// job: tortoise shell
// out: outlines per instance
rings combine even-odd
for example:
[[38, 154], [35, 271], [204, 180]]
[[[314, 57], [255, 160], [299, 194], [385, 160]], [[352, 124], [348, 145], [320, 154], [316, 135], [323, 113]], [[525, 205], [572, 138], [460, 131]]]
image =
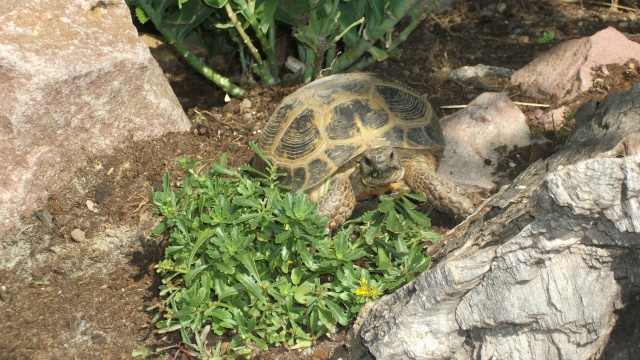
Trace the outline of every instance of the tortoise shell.
[[293, 190], [301, 189], [305, 191], [322, 182], [369, 148], [386, 145], [397, 148], [423, 150], [434, 153], [438, 158], [444, 146], [444, 140], [441, 129], [431, 106], [419, 93], [380, 74], [360, 73], [350, 73], [328, 76], [307, 85], [288, 96], [279, 104], [262, 133], [258, 143], [259, 148], [268, 159], [278, 165], [288, 178]]

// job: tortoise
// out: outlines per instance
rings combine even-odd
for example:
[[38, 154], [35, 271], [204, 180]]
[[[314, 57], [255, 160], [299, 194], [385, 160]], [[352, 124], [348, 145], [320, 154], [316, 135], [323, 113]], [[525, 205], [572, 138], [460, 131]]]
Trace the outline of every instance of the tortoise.
[[[412, 191], [424, 193], [431, 206], [459, 220], [465, 218], [473, 212], [473, 205], [458, 186], [435, 174], [445, 143], [441, 128], [431, 106], [419, 93], [380, 74], [366, 73], [349, 73], [328, 76], [310, 83], [283, 99], [269, 120], [258, 141], [258, 147], [268, 160], [275, 163], [284, 174], [293, 191], [300, 189], [309, 195], [311, 200], [318, 202], [318, 213], [330, 217], [329, 227], [339, 226], [348, 219], [354, 208], [358, 195], [375, 191], [393, 183], [404, 182]], [[253, 162], [254, 167], [265, 169], [262, 161], [255, 155]]]

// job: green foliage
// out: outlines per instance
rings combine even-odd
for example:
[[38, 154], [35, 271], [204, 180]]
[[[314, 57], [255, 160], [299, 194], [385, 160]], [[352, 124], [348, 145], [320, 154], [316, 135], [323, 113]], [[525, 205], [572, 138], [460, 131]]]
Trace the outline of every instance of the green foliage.
[[538, 43], [541, 44], [545, 44], [551, 42], [555, 37], [555, 33], [553, 32], [548, 32], [544, 31], [542, 36], [538, 39]]
[[425, 200], [417, 195], [402, 195], [394, 198], [384, 197], [379, 208], [345, 224], [343, 228], [331, 233], [327, 226], [329, 219], [316, 213], [317, 203], [310, 203], [307, 195], [299, 191], [295, 193], [286, 192], [278, 181], [277, 167], [270, 165], [264, 175], [247, 166], [236, 169], [225, 166], [226, 154], [219, 163], [212, 164], [207, 172], [204, 165], [185, 159], [179, 162], [187, 175], [177, 192], [171, 188], [168, 173], [163, 176], [163, 191], [151, 192], [157, 215], [163, 217], [153, 234], [157, 236], [170, 231], [164, 260], [156, 266], [163, 279], [160, 289], [162, 304], [157, 307], [162, 318], [156, 323], [160, 333], [180, 331], [183, 341], [193, 349], [192, 354], [207, 358], [207, 351], [202, 334], [206, 327], [218, 335], [232, 336], [228, 349], [233, 355], [249, 356], [257, 349], [267, 349], [269, 345], [286, 346], [291, 349], [309, 346], [325, 333], [336, 331], [338, 325], [346, 326], [365, 303], [397, 288], [428, 268], [431, 260], [421, 252], [424, 242], [436, 242], [439, 236], [426, 228], [430, 222], [425, 215], [416, 211], [412, 200]]
[[[244, 72], [257, 75], [267, 86], [275, 85], [278, 78], [278, 66], [275, 54], [276, 28], [291, 30], [298, 46], [299, 58], [305, 65], [303, 77], [306, 83], [322, 74], [326, 75], [356, 68], [362, 68], [376, 61], [381, 61], [391, 56], [398, 56], [397, 48], [427, 15], [436, 2], [431, 0], [391, 0], [387, 1], [355, 0], [131, 0], [125, 0], [128, 5], [133, 7], [137, 18], [143, 24], [150, 21], [187, 61], [202, 74], [233, 96], [244, 97], [244, 90], [233, 84], [188, 51], [184, 45], [186, 40], [196, 40], [207, 48], [210, 54], [217, 53], [219, 49], [232, 46], [237, 49]], [[409, 20], [403, 28], [399, 28], [399, 22], [408, 16]]]

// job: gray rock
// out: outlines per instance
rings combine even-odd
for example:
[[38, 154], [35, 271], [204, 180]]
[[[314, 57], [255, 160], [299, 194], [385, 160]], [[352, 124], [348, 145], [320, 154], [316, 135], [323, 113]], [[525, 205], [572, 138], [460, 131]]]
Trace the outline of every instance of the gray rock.
[[[436, 265], [396, 292], [381, 299], [358, 318], [360, 337], [353, 337], [354, 349], [362, 344], [377, 359], [594, 359], [603, 354], [637, 354], [637, 320], [624, 319], [624, 314], [635, 314], [640, 303], [640, 202], [640, 102], [640, 83], [630, 91], [609, 95], [596, 110], [594, 102], [583, 106], [576, 114], [577, 128], [560, 151], [546, 160], [537, 162], [492, 198], [473, 216], [447, 235], [442, 254], [434, 260]], [[365, 358], [367, 353], [359, 350], [353, 356], [344, 358]], [[623, 322], [623, 328], [617, 328], [617, 322]]]
[[88, 155], [109, 152], [129, 139], [135, 140], [156, 137], [170, 131], [187, 131], [191, 125], [156, 62], [139, 39], [131, 20], [129, 9], [123, 2], [92, 2], [81, 0], [24, 1], [6, 0], [0, 3], [0, 80], [3, 88], [0, 94], [0, 158], [4, 160], [0, 172], [0, 236], [23, 213], [43, 203], [48, 194], [67, 182], [77, 166], [84, 164]]
[[464, 66], [451, 71], [446, 79], [455, 81], [464, 82], [470, 80], [474, 78], [481, 78], [487, 76], [493, 76], [509, 78], [516, 72], [511, 69], [500, 67], [492, 66], [488, 66], [483, 64], [479, 64], [474, 66]]

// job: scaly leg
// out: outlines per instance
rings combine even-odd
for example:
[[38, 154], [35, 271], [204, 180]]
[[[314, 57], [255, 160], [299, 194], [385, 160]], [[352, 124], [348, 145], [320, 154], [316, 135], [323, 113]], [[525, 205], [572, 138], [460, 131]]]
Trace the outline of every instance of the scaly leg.
[[356, 203], [356, 199], [353, 188], [348, 176], [341, 174], [332, 178], [327, 193], [322, 196], [318, 201], [318, 208], [317, 212], [322, 215], [329, 216], [331, 220], [329, 224], [329, 228], [334, 228], [344, 223], [351, 215]]
[[463, 220], [474, 212], [474, 207], [472, 203], [464, 194], [461, 188], [455, 184], [436, 175], [434, 171], [426, 164], [420, 161], [412, 160], [404, 160], [403, 164], [405, 168], [405, 172], [404, 179], [406, 183], [413, 191], [425, 194], [427, 200], [432, 207], [455, 218], [459, 221]]

